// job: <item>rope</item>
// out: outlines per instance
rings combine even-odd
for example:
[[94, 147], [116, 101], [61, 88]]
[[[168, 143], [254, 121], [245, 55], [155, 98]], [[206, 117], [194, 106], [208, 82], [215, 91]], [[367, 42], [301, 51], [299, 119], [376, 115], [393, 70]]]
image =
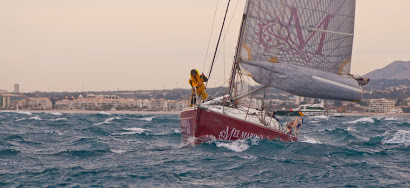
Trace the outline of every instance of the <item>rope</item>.
[[208, 75], [208, 79], [209, 81], [212, 70], [215, 60], [217, 54], [218, 48], [222, 33], [223, 33], [223, 30], [225, 22], [229, 7], [230, 1], [231, 0], [229, 0], [227, 6], [225, 14], [222, 25], [220, 33], [218, 39], [216, 47], [213, 58], [209, 74]]
[[202, 70], [206, 69], [205, 68], [205, 66], [209, 50], [210, 43], [213, 31], [215, 19], [218, 7], [219, 1], [220, 0], [217, 0], [217, 3], [215, 8], [213, 20], [210, 34], [208, 43], [207, 50], [203, 65], [203, 69]]

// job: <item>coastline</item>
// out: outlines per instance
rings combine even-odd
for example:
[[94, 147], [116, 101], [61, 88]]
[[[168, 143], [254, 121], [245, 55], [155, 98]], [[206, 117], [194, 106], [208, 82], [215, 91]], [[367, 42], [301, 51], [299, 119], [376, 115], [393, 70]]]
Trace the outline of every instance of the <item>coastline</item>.
[[[0, 110], [0, 112], [20, 112], [41, 113], [72, 113], [76, 114], [80, 113], [85, 114], [96, 114], [100, 113], [117, 114], [135, 114], [148, 115], [167, 114], [176, 115], [180, 114], [180, 111], [99, 111], [79, 110]], [[410, 116], [410, 113], [358, 113], [343, 113], [342, 117], [343, 116]]]
[[0, 112], [21, 112], [40, 113], [60, 113], [65, 114], [63, 113], [80, 114], [78, 113], [85, 114], [96, 114], [100, 113], [115, 114], [135, 114], [148, 115], [167, 114], [176, 115], [181, 113], [178, 111], [98, 111], [78, 110], [0, 110]]
[[342, 117], [343, 116], [410, 116], [410, 113], [343, 113]]

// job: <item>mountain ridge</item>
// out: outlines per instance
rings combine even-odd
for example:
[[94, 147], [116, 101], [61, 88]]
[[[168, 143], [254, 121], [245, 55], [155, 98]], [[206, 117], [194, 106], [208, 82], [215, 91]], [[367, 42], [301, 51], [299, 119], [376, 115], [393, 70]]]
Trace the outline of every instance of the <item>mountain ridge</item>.
[[364, 75], [363, 77], [370, 78], [370, 80], [375, 79], [396, 79], [401, 80], [403, 79], [410, 80], [410, 61], [393, 61], [395, 62], [391, 63], [383, 68], [372, 71]]

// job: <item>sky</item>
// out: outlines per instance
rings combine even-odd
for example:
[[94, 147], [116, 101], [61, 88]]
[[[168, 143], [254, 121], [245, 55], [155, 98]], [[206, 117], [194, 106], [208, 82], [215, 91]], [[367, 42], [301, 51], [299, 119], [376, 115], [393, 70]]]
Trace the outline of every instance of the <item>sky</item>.
[[[138, 90], [188, 88], [189, 71], [194, 68], [208, 75], [227, 0], [57, 0], [0, 0], [0, 89], [12, 91], [15, 83], [20, 84], [20, 92], [45, 91], [97, 91], [120, 90]], [[410, 61], [410, 0], [357, 0], [356, 7], [355, 33], [351, 72], [362, 75], [385, 66], [397, 60]], [[244, 9], [245, 0], [232, 0], [230, 10], [225, 27], [226, 28], [208, 87], [222, 86], [229, 77], [242, 14]]]

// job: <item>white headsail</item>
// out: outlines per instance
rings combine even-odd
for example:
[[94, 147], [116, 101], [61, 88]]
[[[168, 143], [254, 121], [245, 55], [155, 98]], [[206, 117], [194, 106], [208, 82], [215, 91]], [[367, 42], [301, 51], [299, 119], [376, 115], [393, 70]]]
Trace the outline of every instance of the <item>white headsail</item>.
[[239, 54], [239, 63], [242, 71], [249, 74], [258, 83], [280, 89], [297, 95], [317, 98], [356, 101], [361, 100], [362, 90], [357, 81], [350, 76], [350, 67], [354, 32], [355, 0], [249, 0], [246, 8]]

